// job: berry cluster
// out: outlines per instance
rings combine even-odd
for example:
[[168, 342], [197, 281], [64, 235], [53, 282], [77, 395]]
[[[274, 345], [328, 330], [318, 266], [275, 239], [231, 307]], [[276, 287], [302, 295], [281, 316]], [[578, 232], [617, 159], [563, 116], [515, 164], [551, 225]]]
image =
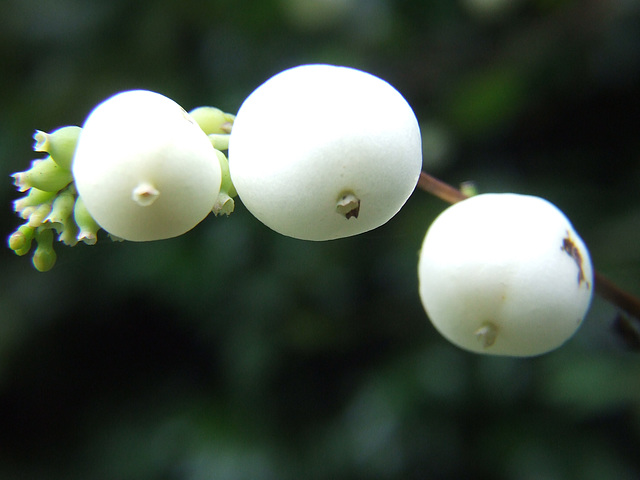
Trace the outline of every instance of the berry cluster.
[[[409, 104], [395, 88], [377, 77], [352, 68], [323, 65], [305, 65], [281, 72], [256, 89], [244, 102], [235, 117], [212, 107], [200, 107], [189, 113], [168, 97], [144, 90], [124, 91], [102, 102], [90, 114], [82, 127], [66, 127], [49, 134], [37, 132], [35, 150], [49, 153], [47, 158], [34, 161], [30, 170], [14, 174], [16, 187], [28, 195], [14, 202], [14, 210], [27, 222], [9, 237], [9, 245], [19, 256], [29, 252], [34, 238], [37, 244], [32, 263], [42, 272], [54, 266], [53, 230], [64, 244], [96, 243], [98, 229], [104, 229], [114, 240], [147, 241], [176, 237], [196, 227], [210, 212], [231, 214], [236, 195], [256, 218], [275, 231], [295, 238], [320, 241], [360, 234], [383, 225], [399, 211], [417, 186], [422, 166], [422, 142], [418, 122]], [[477, 195], [447, 208], [429, 227], [420, 252], [418, 271], [422, 303], [433, 325], [451, 342], [472, 352], [530, 357], [557, 348], [575, 333], [589, 308], [593, 287], [593, 271], [586, 247], [565, 216], [554, 206], [541, 198], [510, 194]], [[272, 145], [286, 131], [286, 141]]]

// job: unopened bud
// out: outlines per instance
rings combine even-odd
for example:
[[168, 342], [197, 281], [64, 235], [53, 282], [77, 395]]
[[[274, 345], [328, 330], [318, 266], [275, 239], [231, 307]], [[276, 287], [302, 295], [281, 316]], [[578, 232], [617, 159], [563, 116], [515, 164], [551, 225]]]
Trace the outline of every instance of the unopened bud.
[[41, 272], [45, 272], [51, 269], [55, 265], [56, 259], [56, 254], [53, 248], [53, 231], [49, 228], [40, 228], [36, 231], [35, 238], [37, 243], [37, 247], [34, 253], [32, 260], [34, 267]]
[[16, 254], [21, 256], [25, 254], [30, 250], [32, 241], [35, 234], [35, 228], [29, 226], [26, 224], [19, 227], [13, 234], [9, 236], [8, 241], [9, 248], [15, 252]]
[[61, 228], [59, 232], [58, 240], [68, 246], [75, 246], [78, 242], [78, 238], [79, 229], [72, 216], [70, 216], [62, 223]]
[[28, 218], [31, 213], [42, 203], [50, 203], [56, 195], [56, 192], [46, 192], [35, 188], [31, 188], [26, 196], [18, 199], [13, 202], [14, 210], [17, 213], [24, 219]]
[[45, 158], [32, 161], [31, 167], [28, 171], [14, 173], [13, 176], [15, 185], [19, 191], [23, 192], [33, 187], [48, 192], [56, 192], [65, 187], [73, 180], [71, 172], [67, 169], [61, 167], [50, 157]]
[[97, 241], [97, 233], [100, 227], [90, 214], [87, 209], [82, 198], [78, 196], [75, 203], [74, 210], [74, 220], [79, 228], [79, 232], [77, 235], [77, 240], [89, 245], [94, 245]]
[[73, 212], [75, 201], [75, 188], [71, 186], [58, 194], [57, 196], [53, 201], [51, 211], [44, 221], [47, 222], [64, 224], [66, 220], [70, 217]]
[[230, 133], [235, 117], [234, 115], [226, 113], [219, 109], [214, 107], [205, 106], [203, 107], [199, 107], [188, 113], [197, 123], [200, 127], [207, 135], [216, 134], [226, 134]]
[[34, 146], [34, 150], [40, 152], [47, 152], [58, 165], [66, 170], [70, 170], [74, 154], [79, 136], [82, 129], [77, 126], [66, 126], [49, 133], [38, 131], [33, 135], [36, 142]]
[[44, 203], [35, 208], [35, 210], [28, 216], [28, 225], [34, 228], [39, 227], [44, 222], [46, 217], [50, 214], [51, 210], [51, 203]]

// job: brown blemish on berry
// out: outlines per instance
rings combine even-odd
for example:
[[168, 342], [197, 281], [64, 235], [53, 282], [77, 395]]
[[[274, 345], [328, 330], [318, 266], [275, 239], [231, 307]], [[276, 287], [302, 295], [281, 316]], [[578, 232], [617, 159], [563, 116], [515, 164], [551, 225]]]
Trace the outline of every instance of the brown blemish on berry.
[[563, 240], [561, 250], [567, 253], [575, 262], [578, 267], [578, 275], [577, 279], [579, 287], [582, 283], [584, 281], [587, 288], [590, 288], [590, 284], [586, 279], [583, 268], [583, 260], [582, 255], [580, 251], [571, 238], [569, 231], [567, 231], [567, 236]]
[[498, 327], [494, 323], [490, 321], [486, 321], [474, 332], [475, 338], [479, 341], [483, 348], [488, 348], [492, 346], [495, 342], [498, 334]]
[[347, 219], [353, 218], [357, 218], [359, 213], [360, 207], [360, 200], [353, 193], [349, 192], [341, 195], [338, 200], [336, 206], [336, 211]]

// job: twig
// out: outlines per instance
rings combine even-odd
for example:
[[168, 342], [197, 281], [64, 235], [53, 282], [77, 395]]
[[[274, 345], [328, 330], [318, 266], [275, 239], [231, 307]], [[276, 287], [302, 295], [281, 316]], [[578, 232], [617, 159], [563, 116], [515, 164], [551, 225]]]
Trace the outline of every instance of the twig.
[[617, 306], [622, 310], [632, 316], [637, 320], [640, 320], [640, 299], [639, 299], [630, 293], [622, 289], [612, 282], [612, 281], [596, 271], [594, 274], [595, 286], [596, 293], [604, 299]]
[[418, 181], [418, 187], [427, 192], [443, 200], [448, 203], [453, 204], [468, 198], [462, 191], [422, 171]]
[[[628, 292], [622, 289], [610, 280], [595, 270], [594, 274], [595, 292], [604, 299], [615, 305], [633, 317], [635, 321], [640, 322], [640, 299]], [[430, 175], [423, 171], [420, 175], [418, 183], [418, 188], [439, 198], [448, 203], [453, 204], [468, 198], [462, 191]]]

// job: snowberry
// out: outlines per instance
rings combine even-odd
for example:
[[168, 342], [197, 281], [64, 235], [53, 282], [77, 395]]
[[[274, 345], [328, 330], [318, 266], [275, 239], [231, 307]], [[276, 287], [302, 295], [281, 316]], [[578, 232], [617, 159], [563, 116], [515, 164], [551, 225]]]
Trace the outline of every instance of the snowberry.
[[156, 240], [178, 236], [191, 229], [207, 216], [214, 204], [219, 193], [221, 178], [221, 169], [216, 153], [207, 136], [193, 119], [174, 101], [160, 94], [143, 90], [135, 90], [120, 93], [106, 100], [95, 108], [88, 117], [80, 135], [72, 166], [76, 186], [88, 211], [101, 227], [111, 234], [126, 240], [141, 241]]
[[549, 202], [538, 197], [514, 194], [485, 194], [469, 198], [446, 209], [431, 225], [424, 239], [419, 260], [419, 290], [423, 305], [432, 323], [445, 338], [462, 348], [479, 353], [518, 356], [531, 356], [544, 353], [559, 347], [576, 332], [583, 320], [591, 301], [593, 286], [593, 272], [588, 250], [564, 214]]
[[422, 164], [421, 141], [418, 123], [411, 108], [399, 92], [386, 82], [370, 74], [350, 68], [326, 65], [304, 65], [281, 72], [264, 83], [244, 101], [235, 119], [229, 145], [229, 163], [231, 178], [242, 202], [254, 216], [275, 231], [296, 238], [311, 240], [326, 240], [358, 234], [375, 228], [385, 223], [399, 211], [416, 186]]

